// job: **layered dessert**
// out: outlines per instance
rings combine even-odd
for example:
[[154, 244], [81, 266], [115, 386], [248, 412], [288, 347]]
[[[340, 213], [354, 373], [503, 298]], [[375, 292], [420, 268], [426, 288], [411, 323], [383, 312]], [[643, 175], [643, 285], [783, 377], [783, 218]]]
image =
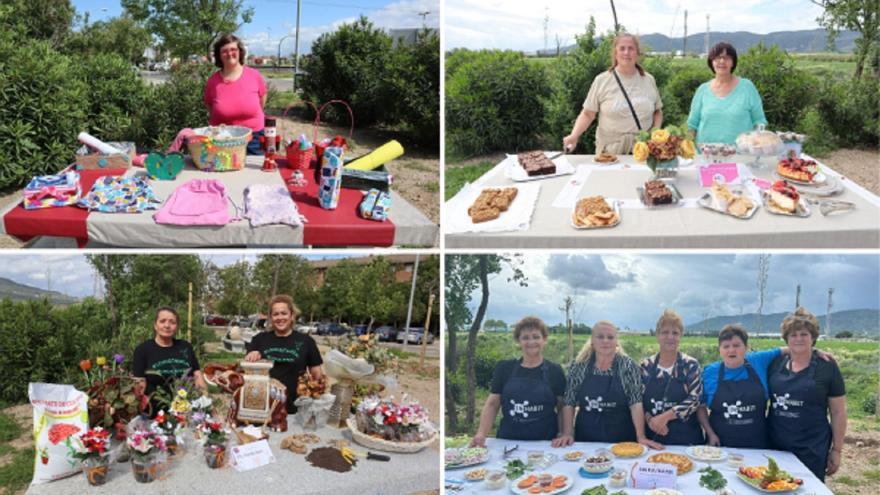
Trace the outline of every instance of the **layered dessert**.
[[520, 153], [517, 156], [519, 162], [526, 172], [528, 176], [551, 175], [556, 173], [556, 165], [547, 157], [543, 151], [538, 150]]
[[769, 206], [780, 212], [790, 214], [794, 214], [798, 208], [799, 195], [796, 189], [784, 181], [776, 181], [768, 192], [768, 202]]
[[645, 183], [644, 188], [644, 202], [648, 205], [656, 205], [671, 204], [673, 201], [673, 195], [669, 187], [662, 180], [652, 180]]

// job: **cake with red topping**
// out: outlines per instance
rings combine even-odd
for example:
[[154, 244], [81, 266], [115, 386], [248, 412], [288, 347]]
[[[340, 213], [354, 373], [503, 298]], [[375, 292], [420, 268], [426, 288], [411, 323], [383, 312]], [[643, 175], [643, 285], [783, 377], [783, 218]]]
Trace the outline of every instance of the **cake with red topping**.
[[779, 160], [776, 171], [779, 175], [786, 178], [803, 182], [811, 182], [818, 171], [818, 165], [815, 161], [792, 157]]
[[785, 181], [776, 181], [773, 185], [769, 192], [769, 206], [782, 212], [791, 214], [796, 211], [799, 199], [799, 195], [796, 189]]

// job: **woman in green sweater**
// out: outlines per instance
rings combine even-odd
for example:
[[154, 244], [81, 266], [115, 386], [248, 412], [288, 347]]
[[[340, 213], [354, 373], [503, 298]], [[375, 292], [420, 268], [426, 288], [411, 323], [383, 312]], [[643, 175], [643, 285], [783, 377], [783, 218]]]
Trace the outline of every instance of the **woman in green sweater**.
[[737, 64], [737, 53], [733, 46], [725, 42], [720, 42], [711, 49], [707, 58], [708, 65], [715, 75], [713, 79], [700, 85], [693, 98], [687, 123], [690, 130], [696, 131], [696, 143], [723, 143], [734, 144], [738, 135], [752, 130], [756, 124], [767, 124], [760, 95], [751, 81], [733, 74]]

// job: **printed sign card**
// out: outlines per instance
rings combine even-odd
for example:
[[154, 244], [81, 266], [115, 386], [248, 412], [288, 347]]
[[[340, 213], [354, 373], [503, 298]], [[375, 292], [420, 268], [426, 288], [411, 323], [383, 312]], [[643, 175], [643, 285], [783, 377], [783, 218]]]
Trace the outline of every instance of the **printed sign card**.
[[739, 171], [736, 163], [715, 163], [699, 167], [699, 176], [701, 186], [705, 188], [711, 187], [716, 180], [726, 185], [739, 184], [740, 180]]
[[238, 445], [231, 448], [232, 456], [230, 461], [236, 470], [240, 472], [249, 470], [275, 462], [275, 458], [266, 439], [243, 445]]
[[677, 467], [671, 464], [655, 463], [635, 463], [632, 468], [631, 473], [632, 484], [634, 488], [646, 489], [665, 488], [674, 489], [676, 485], [677, 475]]

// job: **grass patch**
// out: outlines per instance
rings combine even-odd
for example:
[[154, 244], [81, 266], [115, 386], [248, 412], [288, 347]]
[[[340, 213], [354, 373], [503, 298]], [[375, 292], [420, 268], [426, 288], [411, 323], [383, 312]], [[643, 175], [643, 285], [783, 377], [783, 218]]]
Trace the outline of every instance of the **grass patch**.
[[291, 90], [283, 91], [279, 91], [275, 89], [269, 89], [266, 104], [266, 108], [270, 108], [282, 110], [294, 103], [300, 101], [300, 98]]
[[425, 172], [433, 172], [433, 168], [430, 166], [414, 160], [412, 160], [403, 162], [403, 166], [409, 169]]
[[849, 476], [843, 475], [833, 477], [835, 482], [849, 486], [857, 486], [861, 483], [859, 481]]
[[34, 450], [32, 446], [31, 448], [20, 450], [15, 453], [9, 463], [0, 467], [0, 486], [3, 490], [4, 495], [10, 495], [27, 486], [33, 478], [34, 460]]
[[227, 364], [236, 363], [242, 360], [245, 354], [236, 353], [223, 350], [215, 352], [205, 354], [205, 361], [215, 362], [223, 364]]
[[873, 482], [880, 482], [880, 469], [868, 469], [870, 470], [863, 471], [862, 474], [863, 477]]
[[472, 182], [494, 167], [493, 163], [486, 161], [471, 166], [452, 168], [446, 168], [445, 173], [445, 200], [448, 200], [461, 190], [466, 183]]
[[387, 348], [387, 351], [391, 354], [396, 357], [400, 360], [406, 360], [412, 358], [417, 357], [417, 354], [404, 351], [400, 349], [396, 348]]
[[0, 413], [0, 447], [4, 443], [18, 438], [22, 433], [22, 428], [11, 415]]
[[428, 183], [423, 185], [423, 188], [427, 191], [433, 193], [435, 193], [439, 191], [439, 186], [438, 182], [430, 182]]

